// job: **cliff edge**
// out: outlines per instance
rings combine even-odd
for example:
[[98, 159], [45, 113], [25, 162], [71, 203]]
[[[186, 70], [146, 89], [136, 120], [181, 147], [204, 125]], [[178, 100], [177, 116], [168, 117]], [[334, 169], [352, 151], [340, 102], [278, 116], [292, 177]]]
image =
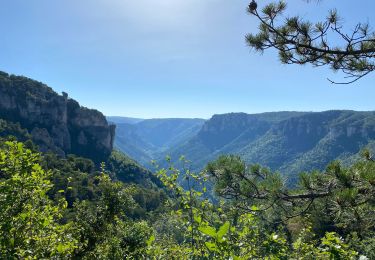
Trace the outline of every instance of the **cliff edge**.
[[69, 154], [74, 154], [92, 159], [96, 162], [105, 161], [110, 155], [113, 148], [113, 144], [115, 133], [115, 125], [109, 125], [104, 115], [98, 111], [80, 106], [78, 102], [69, 98], [66, 93], [59, 95], [46, 85], [40, 82], [25, 77], [12, 75], [0, 71], [0, 118], [13, 122], [17, 122], [31, 134], [33, 142], [37, 144], [42, 152], [52, 151], [62, 156]]

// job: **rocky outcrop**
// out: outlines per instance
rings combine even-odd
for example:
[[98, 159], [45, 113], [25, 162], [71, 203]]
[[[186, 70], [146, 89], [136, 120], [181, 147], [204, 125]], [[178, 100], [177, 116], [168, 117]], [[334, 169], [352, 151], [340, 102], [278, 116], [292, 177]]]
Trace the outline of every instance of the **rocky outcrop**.
[[13, 122], [18, 122], [24, 128], [28, 129], [34, 142], [39, 145], [41, 151], [52, 151], [64, 156], [70, 153], [90, 158], [98, 162], [107, 159], [112, 151], [115, 131], [115, 126], [109, 125], [103, 114], [98, 111], [81, 107], [77, 101], [70, 99], [66, 93], [59, 95], [50, 88], [44, 84], [25, 77], [10, 75], [0, 71], [0, 118]]

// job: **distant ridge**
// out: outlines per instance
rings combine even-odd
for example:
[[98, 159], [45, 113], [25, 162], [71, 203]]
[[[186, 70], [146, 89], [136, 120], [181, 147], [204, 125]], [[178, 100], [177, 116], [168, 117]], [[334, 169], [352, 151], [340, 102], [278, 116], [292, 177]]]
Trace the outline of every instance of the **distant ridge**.
[[109, 122], [116, 124], [124, 124], [122, 123], [131, 124], [136, 124], [144, 120], [144, 119], [128, 117], [114, 116], [108, 116], [106, 117]]
[[[116, 144], [128, 138], [119, 148], [124, 148], [131, 143], [131, 151], [137, 151], [138, 155], [133, 152], [133, 158], [148, 166], [147, 161], [154, 159], [162, 165], [166, 155], [170, 155], [174, 163], [178, 164], [178, 159], [182, 154], [190, 161], [193, 169], [200, 170], [209, 162], [224, 154], [239, 154], [247, 163], [258, 163], [280, 172], [289, 178], [293, 183], [298, 173], [315, 169], [323, 170], [331, 160], [341, 160], [346, 163], [358, 159], [358, 153], [365, 147], [375, 148], [375, 111], [361, 112], [346, 110], [333, 110], [321, 112], [273, 112], [256, 114], [234, 113], [215, 115], [210, 119], [199, 121], [195, 126], [194, 131], [190, 131], [180, 142], [171, 142], [163, 146], [159, 139], [162, 133], [169, 133], [164, 127], [167, 125], [145, 120], [135, 125], [120, 127], [118, 134]], [[189, 126], [183, 124], [178, 127], [171, 125], [175, 131], [174, 135], [178, 136], [178, 132], [184, 133]], [[148, 138], [141, 137], [140, 133], [144, 134]], [[160, 126], [153, 129], [153, 124]], [[163, 147], [163, 149], [155, 149], [155, 147]]]

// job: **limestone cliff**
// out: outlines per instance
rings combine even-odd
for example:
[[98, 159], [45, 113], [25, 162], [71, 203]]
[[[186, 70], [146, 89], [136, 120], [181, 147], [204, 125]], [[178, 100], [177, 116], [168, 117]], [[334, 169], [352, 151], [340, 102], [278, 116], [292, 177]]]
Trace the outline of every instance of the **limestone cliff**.
[[0, 71], [0, 118], [13, 122], [19, 123], [22, 127], [27, 129], [31, 135], [34, 142], [40, 147], [41, 151], [52, 151], [64, 156], [71, 153], [81, 156], [90, 158], [97, 162], [107, 159], [112, 151], [115, 131], [115, 126], [109, 125], [106, 119], [102, 113], [96, 110], [88, 109], [80, 106], [78, 102], [69, 98], [67, 94], [59, 95], [50, 88], [44, 84], [25, 77], [10, 75]]

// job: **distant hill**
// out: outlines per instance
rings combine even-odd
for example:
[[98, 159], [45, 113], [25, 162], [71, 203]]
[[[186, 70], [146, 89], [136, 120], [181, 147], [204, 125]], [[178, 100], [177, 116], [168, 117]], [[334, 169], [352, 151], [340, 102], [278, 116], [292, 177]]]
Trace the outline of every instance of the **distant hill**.
[[270, 113], [255, 114], [237, 113], [232, 113], [219, 115], [215, 115], [203, 125], [199, 132], [187, 142], [180, 146], [174, 147], [166, 152], [176, 159], [181, 155], [185, 155], [187, 159], [191, 161], [193, 168], [200, 169], [208, 162], [215, 159], [222, 154], [238, 154], [245, 147], [252, 142], [263, 136], [274, 124], [287, 119], [306, 114], [303, 112], [274, 112]]
[[351, 160], [366, 146], [373, 146], [375, 138], [375, 112], [335, 111], [327, 111], [325, 112], [308, 112], [304, 113], [296, 112], [281, 112], [258, 114], [233, 113], [214, 116], [204, 124], [199, 132], [187, 142], [166, 152], [176, 159], [181, 155], [185, 155], [191, 162], [194, 169], [202, 169], [206, 163], [223, 154], [239, 154], [247, 163], [258, 163], [289, 176], [291, 183], [299, 172], [325, 168], [328, 163], [337, 159], [345, 161]]
[[128, 117], [114, 116], [107, 116], [107, 120], [112, 123], [117, 124], [127, 123], [128, 124], [136, 124], [144, 120], [144, 119]]
[[367, 146], [375, 147], [375, 112], [337, 111], [326, 111], [324, 112], [276, 112], [257, 114], [235, 113], [216, 115], [206, 121], [199, 119], [166, 119], [144, 120], [135, 124], [117, 124], [117, 134], [115, 140], [115, 145], [124, 152], [147, 167], [150, 160], [156, 160], [162, 165], [166, 155], [170, 155], [173, 161], [178, 165], [178, 159], [182, 154], [190, 161], [193, 169], [200, 170], [210, 161], [215, 160], [220, 154], [239, 154], [247, 163], [258, 163], [280, 172], [289, 177], [289, 181], [294, 182], [295, 178], [299, 172], [325, 168], [327, 164], [333, 160], [341, 160], [345, 162], [350, 162], [356, 158], [361, 149]]
[[[173, 119], [148, 119], [140, 121], [136, 123], [116, 123], [116, 129], [115, 146], [120, 150], [144, 165], [150, 166], [151, 160], [157, 160], [165, 156], [165, 151], [168, 151], [174, 147], [180, 146], [198, 133], [206, 120], [200, 119], [181, 119], [175, 118]], [[121, 122], [121, 119], [117, 118], [117, 122]], [[108, 117], [110, 121], [112, 117]]]

